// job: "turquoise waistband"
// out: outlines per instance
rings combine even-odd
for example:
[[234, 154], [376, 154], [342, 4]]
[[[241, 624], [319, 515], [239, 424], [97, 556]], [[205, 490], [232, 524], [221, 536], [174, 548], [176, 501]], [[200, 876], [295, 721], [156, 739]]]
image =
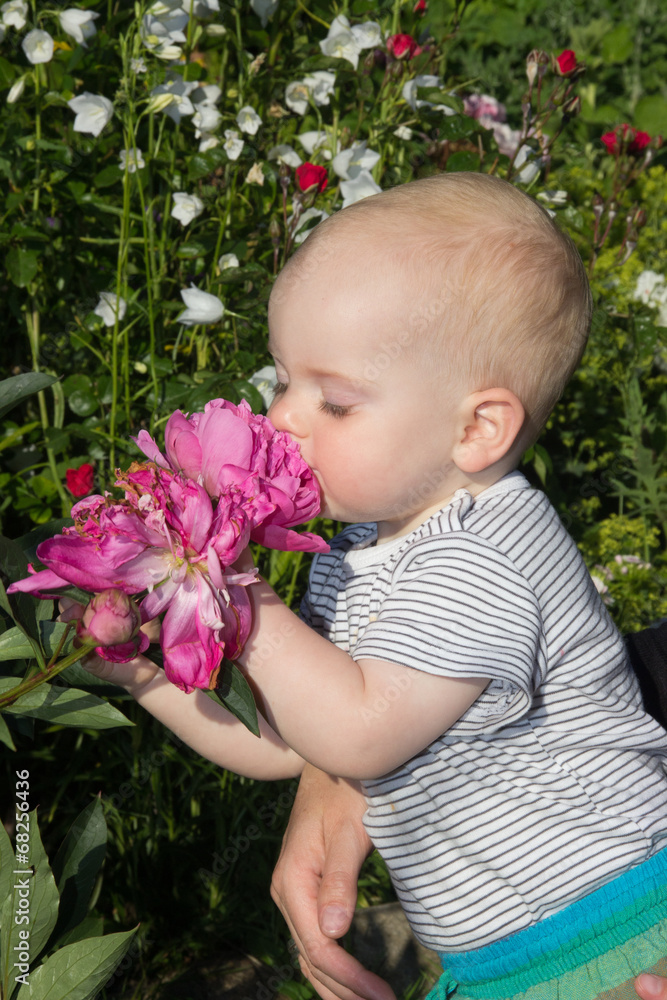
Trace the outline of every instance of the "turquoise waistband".
[[523, 967], [544, 965], [551, 953], [562, 955], [563, 951], [570, 951], [573, 962], [586, 960], [646, 930], [660, 920], [667, 918], [667, 848], [557, 913], [520, 932], [473, 951], [440, 954], [443, 966], [454, 979], [471, 984], [510, 975]]

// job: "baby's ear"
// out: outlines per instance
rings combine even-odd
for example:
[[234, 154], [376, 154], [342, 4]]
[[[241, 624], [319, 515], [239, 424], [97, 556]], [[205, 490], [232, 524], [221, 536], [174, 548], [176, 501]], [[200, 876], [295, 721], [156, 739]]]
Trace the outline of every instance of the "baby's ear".
[[465, 399], [462, 410], [462, 433], [452, 456], [459, 469], [468, 474], [476, 474], [481, 472], [505, 458], [513, 446], [525, 420], [525, 410], [517, 396], [509, 390], [502, 388], [495, 388], [471, 394]]

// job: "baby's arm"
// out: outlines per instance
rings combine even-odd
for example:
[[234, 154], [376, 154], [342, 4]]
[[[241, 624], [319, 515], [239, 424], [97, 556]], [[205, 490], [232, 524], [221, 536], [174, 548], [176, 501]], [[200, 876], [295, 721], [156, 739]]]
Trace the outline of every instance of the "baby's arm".
[[[84, 658], [84, 666], [92, 673], [124, 688], [148, 711], [197, 752], [222, 767], [251, 778], [273, 780], [300, 775], [304, 761], [285, 744], [262, 716], [258, 715], [261, 738], [257, 738], [238, 720], [221, 705], [210, 698], [202, 690], [186, 694], [173, 685], [155, 663], [142, 655], [127, 663], [116, 663], [101, 659], [93, 653]], [[82, 607], [64, 599], [61, 603], [61, 619], [66, 621], [81, 616]], [[144, 629], [150, 628], [151, 622]]]
[[254, 627], [239, 660], [262, 700], [262, 710], [274, 730], [303, 758], [326, 772], [353, 779], [368, 779], [384, 775], [406, 761], [450, 728], [483, 692], [490, 678], [476, 677], [457, 679], [434, 675], [413, 668], [371, 658], [357, 661], [302, 622], [287, 608], [265, 581], [261, 580], [250, 588]]

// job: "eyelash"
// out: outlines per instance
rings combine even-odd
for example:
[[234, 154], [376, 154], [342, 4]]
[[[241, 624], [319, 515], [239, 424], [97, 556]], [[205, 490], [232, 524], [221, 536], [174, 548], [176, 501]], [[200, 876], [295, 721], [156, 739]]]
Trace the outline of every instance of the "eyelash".
[[[343, 406], [323, 400], [319, 405], [319, 410], [335, 418], [340, 419], [348, 415], [350, 411], [350, 407]], [[286, 392], [288, 387], [286, 383], [282, 383], [276, 382], [273, 387], [274, 400]]]

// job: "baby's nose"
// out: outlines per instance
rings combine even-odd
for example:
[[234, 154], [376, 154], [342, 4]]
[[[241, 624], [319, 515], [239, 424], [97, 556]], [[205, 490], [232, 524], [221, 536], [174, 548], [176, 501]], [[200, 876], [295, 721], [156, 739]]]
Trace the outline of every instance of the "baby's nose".
[[288, 399], [288, 393], [284, 393], [273, 401], [268, 412], [268, 416], [277, 430], [284, 431], [295, 438], [302, 438], [306, 432], [304, 419], [293, 399]]

